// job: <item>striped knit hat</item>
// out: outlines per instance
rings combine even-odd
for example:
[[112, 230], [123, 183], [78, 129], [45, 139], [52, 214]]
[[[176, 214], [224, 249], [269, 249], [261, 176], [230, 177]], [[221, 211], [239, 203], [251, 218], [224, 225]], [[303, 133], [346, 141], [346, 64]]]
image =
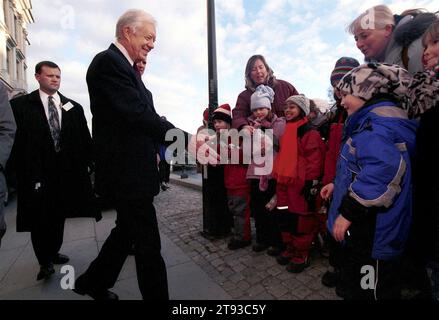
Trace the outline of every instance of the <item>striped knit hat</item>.
[[339, 81], [343, 78], [344, 75], [356, 67], [357, 67], [361, 64], [355, 59], [350, 57], [340, 57], [342, 58], [338, 59], [335, 65], [334, 69], [331, 74], [330, 80], [333, 87], [335, 87]]
[[229, 104], [224, 104], [215, 109], [212, 116], [212, 120], [219, 119], [217, 120], [222, 120], [230, 124], [231, 124], [232, 120], [231, 115], [231, 109]]

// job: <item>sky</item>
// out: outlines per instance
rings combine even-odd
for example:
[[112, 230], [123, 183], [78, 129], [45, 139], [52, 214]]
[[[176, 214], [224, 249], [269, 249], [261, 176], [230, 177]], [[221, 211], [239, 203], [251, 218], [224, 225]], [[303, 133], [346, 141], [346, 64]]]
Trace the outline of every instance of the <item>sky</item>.
[[[35, 64], [43, 60], [55, 61], [62, 69], [62, 77], [60, 92], [83, 105], [90, 126], [92, 117], [89, 107], [89, 98], [85, 78], [87, 69], [94, 56], [107, 48], [114, 40], [116, 20], [128, 9], [137, 8], [150, 12], [157, 21], [157, 37], [154, 49], [149, 53], [147, 68], [143, 77], [146, 86], [153, 94], [155, 107], [158, 113], [164, 116], [177, 127], [193, 134], [201, 124], [203, 110], [208, 106], [207, 5], [207, 0], [47, 0], [32, 0], [34, 23], [27, 26], [30, 45], [27, 50], [28, 80], [29, 91], [37, 90], [38, 84], [34, 77]], [[436, 0], [395, 0], [391, 1], [325, 0], [215, 0], [216, 20], [218, 91], [218, 104], [229, 103], [233, 109], [238, 95], [244, 88], [244, 71], [248, 58], [255, 54], [263, 54], [277, 78], [288, 81], [309, 98], [328, 99], [329, 78], [336, 60], [342, 56], [351, 56], [362, 62], [363, 57], [355, 45], [353, 36], [346, 32], [347, 25], [366, 9], [378, 4], [387, 4], [395, 14], [411, 8], [423, 8], [433, 11], [439, 10]]]

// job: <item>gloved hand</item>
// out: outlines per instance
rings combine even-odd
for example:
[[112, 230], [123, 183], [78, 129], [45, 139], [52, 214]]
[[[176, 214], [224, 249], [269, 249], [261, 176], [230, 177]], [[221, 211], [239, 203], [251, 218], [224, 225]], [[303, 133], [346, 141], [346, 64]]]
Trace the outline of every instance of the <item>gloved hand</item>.
[[308, 204], [309, 208], [308, 207], [309, 211], [314, 211], [315, 209], [315, 201], [318, 190], [317, 185], [318, 187], [318, 180], [306, 180], [305, 183], [304, 187], [302, 188], [301, 195], [303, 195]]
[[315, 197], [318, 191], [317, 187], [318, 183], [318, 180], [306, 180], [303, 189], [302, 187], [301, 195], [302, 195], [307, 199], [311, 197]]

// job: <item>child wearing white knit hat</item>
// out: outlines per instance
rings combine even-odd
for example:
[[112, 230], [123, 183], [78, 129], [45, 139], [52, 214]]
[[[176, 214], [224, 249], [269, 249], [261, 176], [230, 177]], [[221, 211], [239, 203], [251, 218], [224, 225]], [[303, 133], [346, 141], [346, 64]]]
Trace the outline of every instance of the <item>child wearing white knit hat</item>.
[[[270, 158], [265, 158], [265, 161], [261, 164], [254, 161], [248, 166], [247, 177], [251, 182], [251, 206], [252, 214], [255, 220], [256, 234], [256, 244], [252, 247], [255, 252], [263, 251], [268, 248], [267, 254], [274, 255], [279, 253], [282, 247], [282, 243], [280, 233], [277, 229], [274, 217], [266, 207], [276, 190], [276, 183], [271, 174], [272, 162], [277, 150], [269, 149], [271, 150], [264, 150], [265, 155], [271, 154]], [[282, 134], [285, 126], [285, 120], [275, 115], [271, 110], [271, 105], [274, 100], [274, 91], [269, 86], [259, 85], [251, 97], [251, 102], [250, 107], [253, 114], [247, 119], [251, 129], [253, 142], [260, 140], [262, 146], [269, 145], [272, 141], [274, 146]], [[258, 174], [258, 169], [263, 167], [268, 168], [267, 164], [271, 159], [271, 164], [267, 174]], [[270, 136], [272, 136], [273, 142]]]

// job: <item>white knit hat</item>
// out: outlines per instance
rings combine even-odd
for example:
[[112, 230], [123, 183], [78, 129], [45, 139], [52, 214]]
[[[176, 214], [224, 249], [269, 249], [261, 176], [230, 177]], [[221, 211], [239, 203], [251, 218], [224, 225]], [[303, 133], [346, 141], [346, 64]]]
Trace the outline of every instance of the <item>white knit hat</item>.
[[274, 99], [274, 94], [275, 94], [272, 88], [261, 84], [256, 89], [254, 93], [252, 94], [251, 98], [251, 102], [250, 107], [252, 112], [253, 111], [259, 108], [266, 108], [271, 110], [271, 103], [273, 103]]

